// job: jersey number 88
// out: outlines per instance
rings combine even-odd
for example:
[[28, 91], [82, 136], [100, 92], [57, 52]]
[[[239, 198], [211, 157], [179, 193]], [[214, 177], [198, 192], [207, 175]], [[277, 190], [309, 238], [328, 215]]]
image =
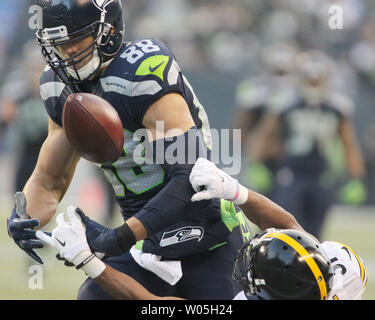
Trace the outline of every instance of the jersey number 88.
[[148, 53], [160, 51], [160, 47], [156, 45], [150, 40], [143, 40], [136, 43], [128, 48], [122, 53], [120, 57], [126, 59], [131, 64], [132, 64], [136, 63], [139, 59], [143, 57], [145, 53]]

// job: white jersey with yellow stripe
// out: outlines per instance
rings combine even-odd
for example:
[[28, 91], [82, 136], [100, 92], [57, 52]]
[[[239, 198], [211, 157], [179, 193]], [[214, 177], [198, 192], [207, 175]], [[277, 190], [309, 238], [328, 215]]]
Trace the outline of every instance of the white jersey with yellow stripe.
[[[364, 292], [368, 282], [368, 271], [364, 262], [360, 256], [351, 248], [345, 244], [333, 241], [326, 241], [321, 244], [332, 264], [334, 272], [334, 283], [331, 292], [329, 293], [328, 300], [360, 300]], [[245, 294], [243, 290], [235, 296], [233, 300], [249, 300]]]
[[335, 273], [334, 280], [334, 284], [328, 298], [331, 300], [360, 300], [368, 282], [368, 272], [365, 264], [362, 258], [351, 248], [343, 243], [332, 241], [325, 241], [321, 244], [330, 259]]

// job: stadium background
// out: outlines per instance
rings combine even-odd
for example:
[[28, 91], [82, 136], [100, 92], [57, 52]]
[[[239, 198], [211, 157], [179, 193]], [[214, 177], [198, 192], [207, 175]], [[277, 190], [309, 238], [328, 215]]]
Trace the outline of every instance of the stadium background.
[[[348, 244], [364, 258], [370, 275], [367, 289], [363, 299], [375, 299], [375, 236], [375, 186], [375, 89], [375, 6], [372, 0], [278, 0], [218, 0], [212, 1], [194, 0], [125, 1], [126, 39], [153, 37], [165, 41], [174, 53], [206, 110], [213, 128], [228, 128], [234, 112], [234, 93], [239, 81], [263, 68], [258, 55], [264, 46], [278, 40], [293, 40], [303, 49], [319, 49], [330, 55], [336, 62], [335, 75], [337, 88], [349, 95], [356, 102], [355, 125], [367, 166], [368, 199], [362, 206], [345, 206], [338, 203], [330, 211], [324, 227], [323, 240], [336, 240]], [[33, 288], [34, 263], [27, 258], [8, 236], [6, 230], [6, 220], [12, 207], [15, 179], [15, 165], [19, 152], [19, 126], [10, 125], [0, 133], [0, 299], [74, 299], [84, 275], [64, 266], [55, 259], [52, 250], [44, 249], [40, 253], [46, 263], [42, 266], [42, 289]], [[29, 9], [33, 2], [24, 0], [0, 1], [0, 87], [4, 96], [8, 90], [11, 75], [20, 68], [23, 59], [22, 52], [24, 44], [33, 37], [34, 31], [27, 26], [30, 18]], [[102, 215], [107, 205], [100, 176], [92, 165], [82, 160], [70, 188], [58, 209], [62, 212], [68, 204], [78, 204], [86, 210], [88, 214], [101, 221], [105, 220]], [[344, 30], [330, 30], [328, 26], [328, 7], [333, 4], [341, 5], [344, 11]], [[332, 152], [332, 161], [335, 175], [344, 177], [342, 154], [339, 149]], [[4, 122], [8, 114], [4, 111], [2, 95], [0, 101], [0, 122]], [[115, 225], [121, 222], [118, 213], [110, 223]], [[55, 225], [52, 221], [45, 229], [50, 229]], [[22, 94], [13, 89], [15, 95]]]

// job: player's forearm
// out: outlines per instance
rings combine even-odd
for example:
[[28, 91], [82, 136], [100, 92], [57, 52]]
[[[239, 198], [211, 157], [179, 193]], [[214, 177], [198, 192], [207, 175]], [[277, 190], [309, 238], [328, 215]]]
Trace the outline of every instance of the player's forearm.
[[40, 219], [40, 227], [48, 222], [54, 214], [58, 204], [64, 195], [72, 179], [77, 164], [80, 158], [71, 146], [66, 137], [63, 129], [51, 120], [49, 122], [49, 133], [41, 148], [36, 166], [31, 176], [25, 186], [23, 191], [27, 201], [27, 206], [26, 210], [28, 215]]
[[269, 199], [258, 193], [250, 190], [248, 190], [248, 199], [243, 205], [239, 205], [249, 220], [256, 224], [260, 228], [263, 230], [271, 227], [287, 229], [294, 229], [304, 231], [303, 229], [292, 215], [281, 207]]
[[364, 172], [366, 171], [364, 162], [361, 150], [357, 140], [354, 128], [350, 121], [345, 118], [341, 123], [339, 131], [344, 147], [345, 154], [348, 171], [352, 178], [363, 179], [366, 173]]
[[29, 216], [33, 218], [38, 218], [40, 221], [40, 226], [46, 225], [56, 212], [57, 207], [65, 192], [67, 181], [65, 184], [64, 182], [59, 185], [55, 182], [49, 181], [35, 170], [26, 184], [23, 191], [25, 195], [27, 202], [27, 206], [26, 211]]
[[127, 275], [118, 271], [107, 265], [105, 270], [99, 276], [94, 279], [98, 285], [112, 296], [117, 299], [126, 300], [160, 300], [161, 298], [153, 294], [148, 291], [140, 284], [135, 280]]
[[[135, 216], [145, 227], [149, 235], [153, 234], [179, 221], [187, 211], [192, 196], [194, 191], [190, 183], [189, 178], [193, 165], [199, 155], [207, 156], [208, 152], [198, 129], [194, 126], [182, 135], [176, 136], [172, 138], [155, 141], [152, 144], [154, 160], [157, 161], [157, 155], [164, 157], [161, 165], [165, 173], [165, 176], [170, 177], [170, 180], [159, 193], [146, 204]], [[169, 149], [172, 145], [177, 151], [177, 158], [168, 152], [163, 151]]]
[[[172, 178], [170, 182], [134, 216], [144, 227], [149, 235], [153, 234], [179, 221], [186, 211], [186, 209], [190, 203], [190, 200], [194, 192], [189, 181], [189, 173], [187, 173], [178, 175]], [[192, 166], [190, 166], [190, 171]]]
[[180, 220], [190, 202], [190, 198], [193, 192], [187, 174], [179, 174], [177, 177], [173, 177], [169, 183], [134, 216], [126, 220], [126, 222], [121, 226], [115, 229], [116, 241], [122, 253], [123, 252], [128, 252], [133, 245], [138, 241], [143, 240], [169, 226], [174, 224]]
[[365, 167], [363, 159], [358, 147], [355, 147], [354, 150], [348, 150], [346, 153], [346, 160], [349, 173], [352, 178], [359, 179], [363, 179], [365, 176]]
[[[274, 139], [278, 134], [280, 125], [278, 119], [274, 116], [269, 115], [260, 123], [258, 128], [253, 135], [251, 141], [251, 155], [252, 161], [257, 162], [263, 162], [267, 158], [274, 156], [280, 152], [279, 150], [276, 151], [274, 147], [275, 143]], [[270, 149], [269, 149], [271, 145], [273, 147]]]

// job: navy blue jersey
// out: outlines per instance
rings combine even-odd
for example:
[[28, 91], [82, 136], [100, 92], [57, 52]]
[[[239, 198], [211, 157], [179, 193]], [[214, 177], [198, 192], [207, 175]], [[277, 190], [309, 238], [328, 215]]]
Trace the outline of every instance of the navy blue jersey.
[[[165, 186], [169, 179], [160, 164], [152, 163], [139, 166], [134, 162], [133, 153], [140, 143], [134, 136], [135, 131], [144, 128], [142, 123], [145, 113], [152, 104], [163, 96], [169, 93], [178, 93], [185, 99], [197, 128], [201, 130], [203, 138], [207, 148], [211, 149], [211, 141], [207, 116], [188, 81], [182, 73], [173, 54], [162, 42], [151, 39], [144, 39], [124, 43], [119, 53], [107, 67], [98, 80], [82, 82], [79, 88], [65, 85], [57, 77], [51, 69], [47, 68], [41, 78], [41, 94], [50, 118], [59, 125], [62, 126], [62, 110], [67, 97], [74, 92], [87, 92], [102, 97], [114, 107], [120, 116], [124, 129], [124, 146], [122, 155], [114, 164], [101, 166], [112, 185], [125, 220], [134, 215]], [[164, 231], [152, 236], [144, 242], [144, 251], [153, 252], [166, 256], [175, 256], [194, 253], [208, 249], [217, 244], [223, 242], [232, 230], [222, 219], [225, 215], [219, 198], [198, 204], [191, 203], [187, 213], [181, 213], [181, 221]], [[200, 245], [195, 245], [198, 240]]]
[[293, 91], [289, 91], [277, 96], [273, 97], [273, 103], [271, 107], [271, 112], [280, 116], [284, 146], [284, 164], [294, 170], [295, 173], [302, 173], [314, 175], [318, 174], [326, 169], [327, 161], [327, 155], [330, 151], [338, 136], [340, 123], [344, 118], [351, 118], [353, 112], [354, 106], [350, 100], [341, 94], [332, 94], [328, 96], [317, 105], [308, 105], [302, 96], [298, 95]]

